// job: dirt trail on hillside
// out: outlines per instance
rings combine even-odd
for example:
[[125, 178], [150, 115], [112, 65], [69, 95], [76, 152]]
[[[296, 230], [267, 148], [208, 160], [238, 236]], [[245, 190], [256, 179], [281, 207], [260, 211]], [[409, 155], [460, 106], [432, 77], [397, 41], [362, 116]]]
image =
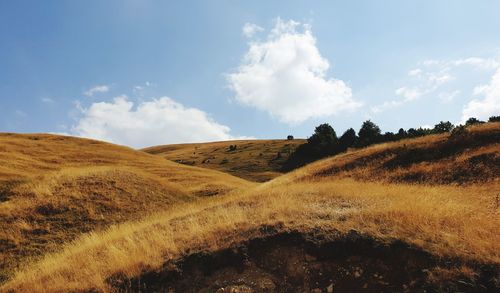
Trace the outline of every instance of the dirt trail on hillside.
[[223, 250], [212, 254], [196, 253], [175, 262], [166, 264], [161, 272], [148, 272], [137, 278], [130, 280], [123, 276], [115, 276], [108, 281], [113, 287], [123, 292], [246, 292], [373, 292], [498, 292], [499, 268], [493, 265], [466, 263], [450, 259], [439, 259], [421, 250], [413, 248], [401, 242], [382, 243], [353, 232], [340, 239], [327, 240], [320, 237], [294, 233], [283, 233], [276, 235], [252, 240], [235, 248]]

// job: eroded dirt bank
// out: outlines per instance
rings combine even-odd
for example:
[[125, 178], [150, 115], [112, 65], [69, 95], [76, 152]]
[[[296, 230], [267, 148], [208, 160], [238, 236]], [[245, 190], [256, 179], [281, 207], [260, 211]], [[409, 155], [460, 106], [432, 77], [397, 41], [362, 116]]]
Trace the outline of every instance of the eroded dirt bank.
[[108, 281], [120, 292], [270, 292], [466, 292], [499, 292], [499, 266], [468, 263], [450, 259], [439, 259], [423, 251], [411, 247], [401, 242], [386, 244], [353, 232], [339, 239], [329, 239], [316, 235], [296, 233], [285, 233], [252, 240], [235, 248], [225, 250], [210, 254], [202, 253], [193, 254], [173, 263], [166, 264], [161, 272], [146, 272], [141, 276], [131, 280], [117, 275]]

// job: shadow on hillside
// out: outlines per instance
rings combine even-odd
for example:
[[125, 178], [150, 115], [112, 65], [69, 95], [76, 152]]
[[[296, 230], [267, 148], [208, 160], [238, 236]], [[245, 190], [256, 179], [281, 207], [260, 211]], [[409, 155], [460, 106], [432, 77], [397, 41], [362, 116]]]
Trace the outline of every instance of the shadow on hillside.
[[470, 264], [466, 265], [456, 260], [438, 259], [427, 253], [400, 242], [388, 244], [379, 242], [353, 232], [342, 238], [334, 240], [320, 240], [317, 236], [305, 235], [298, 233], [286, 233], [252, 240], [236, 248], [223, 250], [212, 254], [199, 253], [190, 255], [179, 261], [166, 264], [161, 272], [146, 272], [140, 278], [128, 279], [124, 276], [114, 276], [107, 281], [114, 287], [123, 291], [144, 292], [357, 292], [361, 291], [374, 292], [420, 292], [426, 290], [430, 292], [438, 291], [443, 292], [477, 292], [493, 290], [499, 285], [493, 282], [499, 268]]

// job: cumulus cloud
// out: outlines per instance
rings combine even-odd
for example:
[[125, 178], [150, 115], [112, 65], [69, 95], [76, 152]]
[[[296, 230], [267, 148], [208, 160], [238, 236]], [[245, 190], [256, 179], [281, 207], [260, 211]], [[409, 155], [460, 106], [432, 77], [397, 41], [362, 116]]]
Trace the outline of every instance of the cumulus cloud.
[[85, 95], [91, 97], [98, 93], [105, 93], [109, 91], [109, 86], [107, 85], [97, 85], [84, 92]]
[[477, 96], [482, 96], [482, 98], [472, 100], [467, 103], [464, 108], [462, 112], [462, 122], [466, 121], [468, 118], [473, 117], [480, 119], [486, 119], [491, 116], [500, 114], [500, 66], [493, 75], [489, 84], [477, 86], [474, 90], [474, 94]]
[[81, 116], [75, 126], [71, 130], [72, 135], [96, 139], [136, 147], [142, 147], [162, 144], [213, 141], [235, 139], [230, 134], [230, 128], [214, 121], [204, 112], [198, 109], [186, 107], [168, 97], [163, 97], [135, 104], [125, 96], [115, 97], [112, 102], [100, 102], [91, 104], [88, 108], [80, 108]]
[[282, 121], [291, 124], [297, 124], [309, 119], [328, 116], [341, 112], [355, 109], [362, 104], [353, 99], [351, 88], [343, 80], [327, 77], [327, 72], [330, 66], [329, 62], [321, 55], [316, 45], [316, 40], [309, 25], [293, 21], [285, 21], [277, 19], [274, 27], [264, 41], [253, 41], [249, 43], [249, 48], [237, 70], [226, 77], [230, 88], [235, 94], [234, 99], [244, 105], [251, 106], [268, 113]]
[[255, 34], [260, 32], [264, 30], [263, 28], [255, 24], [251, 23], [245, 23], [242, 29], [242, 32], [244, 36], [250, 38], [254, 36]]

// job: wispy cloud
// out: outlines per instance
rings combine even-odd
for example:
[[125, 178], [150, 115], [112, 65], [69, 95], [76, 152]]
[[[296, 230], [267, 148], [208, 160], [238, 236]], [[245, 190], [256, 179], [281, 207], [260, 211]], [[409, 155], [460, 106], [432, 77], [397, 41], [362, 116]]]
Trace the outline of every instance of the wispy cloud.
[[52, 98], [44, 97], [40, 99], [43, 103], [50, 104], [51, 104], [55, 102]]
[[111, 88], [107, 85], [98, 85], [91, 88], [84, 92], [85, 95], [91, 97], [98, 93], [107, 93], [110, 89]]
[[[446, 103], [450, 102], [463, 93], [463, 91], [460, 87], [463, 80], [458, 77], [466, 72], [470, 74], [494, 70], [500, 67], [500, 60], [493, 58], [470, 57], [461, 59], [445, 60], [428, 59], [421, 62], [418, 67], [413, 69], [408, 72], [407, 84], [395, 89], [394, 94], [401, 98], [383, 102], [370, 108], [375, 113], [377, 113], [412, 102], [426, 96], [435, 95], [441, 102]], [[475, 91], [479, 91], [480, 87], [476, 87]]]
[[262, 32], [264, 29], [261, 27], [255, 24], [251, 23], [245, 23], [242, 29], [242, 33], [245, 37], [249, 38], [253, 37], [256, 33]]

